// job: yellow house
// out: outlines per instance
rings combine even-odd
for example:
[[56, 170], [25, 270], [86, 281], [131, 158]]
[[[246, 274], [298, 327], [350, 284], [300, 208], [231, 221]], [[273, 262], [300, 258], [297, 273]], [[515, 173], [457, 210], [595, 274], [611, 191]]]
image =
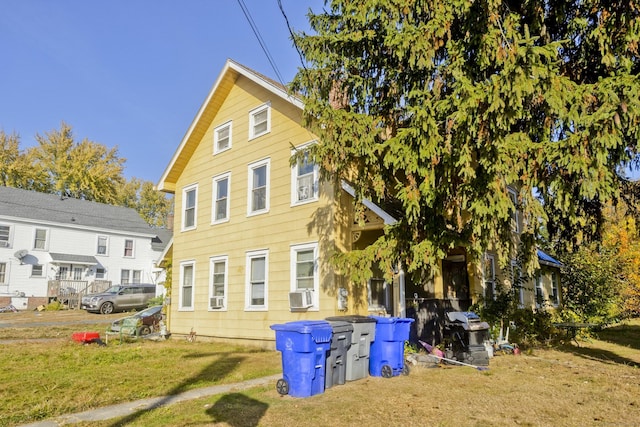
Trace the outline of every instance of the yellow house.
[[[253, 342], [268, 346], [275, 340], [270, 324], [302, 319], [319, 319], [349, 311], [350, 306], [358, 306], [343, 288], [341, 280], [329, 268], [327, 259], [335, 249], [349, 250], [351, 237], [348, 220], [336, 217], [341, 198], [349, 195], [344, 191], [319, 183], [317, 166], [302, 160], [292, 167], [290, 160], [292, 153], [314, 143], [316, 138], [301, 126], [302, 102], [289, 95], [284, 87], [270, 79], [229, 59], [159, 181], [158, 189], [175, 195], [171, 301], [168, 314], [171, 332], [175, 334], [189, 334], [192, 330], [199, 336]], [[370, 211], [370, 219], [361, 231], [381, 230], [388, 216]]]
[[463, 248], [453, 252], [442, 263], [442, 275], [426, 283], [408, 284], [400, 267], [392, 283], [386, 283], [380, 273], [365, 286], [355, 286], [333, 271], [328, 260], [333, 252], [362, 248], [374, 241], [394, 219], [373, 203], [365, 200], [364, 220], [354, 221], [352, 188], [345, 182], [339, 189], [319, 181], [318, 166], [304, 160], [291, 164], [292, 153], [303, 151], [317, 139], [301, 125], [303, 104], [278, 83], [233, 61], [228, 60], [169, 163], [158, 184], [159, 190], [174, 194], [175, 211], [172, 256], [172, 288], [168, 311], [169, 327], [173, 334], [184, 335], [194, 332], [199, 336], [250, 343], [266, 347], [275, 347], [275, 337], [270, 325], [289, 321], [319, 319], [342, 314], [383, 314], [406, 317], [408, 305], [428, 301], [448, 301], [437, 305], [442, 309], [466, 309], [489, 284], [482, 267], [468, 263]]

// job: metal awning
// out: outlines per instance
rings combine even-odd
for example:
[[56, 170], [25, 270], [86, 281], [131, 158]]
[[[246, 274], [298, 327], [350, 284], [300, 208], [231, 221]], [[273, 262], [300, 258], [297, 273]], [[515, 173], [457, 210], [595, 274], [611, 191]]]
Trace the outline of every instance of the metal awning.
[[71, 254], [53, 253], [49, 253], [52, 259], [51, 263], [58, 264], [69, 264], [92, 265], [97, 265], [98, 263], [97, 259], [93, 256]]
[[540, 264], [546, 265], [554, 267], [562, 267], [563, 265], [562, 263], [554, 258], [543, 251], [539, 249], [538, 248], [537, 253], [538, 259]]

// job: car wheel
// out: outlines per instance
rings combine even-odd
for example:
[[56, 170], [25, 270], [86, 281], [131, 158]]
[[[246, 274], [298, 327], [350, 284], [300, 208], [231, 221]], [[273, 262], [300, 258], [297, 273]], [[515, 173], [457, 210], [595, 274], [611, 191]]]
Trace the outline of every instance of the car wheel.
[[102, 304], [100, 308], [100, 313], [103, 314], [109, 314], [113, 313], [114, 308], [113, 303], [109, 302], [106, 302]]
[[140, 336], [147, 335], [151, 333], [151, 330], [149, 326], [148, 325], [144, 325], [140, 327], [139, 327], [137, 331], [138, 336]]

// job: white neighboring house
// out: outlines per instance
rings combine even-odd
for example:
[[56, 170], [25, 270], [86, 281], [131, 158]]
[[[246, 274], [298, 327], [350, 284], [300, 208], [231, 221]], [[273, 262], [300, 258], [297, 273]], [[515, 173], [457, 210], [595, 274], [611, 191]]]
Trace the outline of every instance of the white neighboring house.
[[158, 285], [157, 294], [164, 294], [165, 271], [159, 265], [160, 259], [171, 237], [170, 230], [151, 228], [134, 209], [0, 186], [0, 307], [12, 304], [19, 309], [32, 309], [55, 298], [62, 298], [71, 304], [85, 294], [103, 290], [112, 284], [141, 283], [154, 283]]

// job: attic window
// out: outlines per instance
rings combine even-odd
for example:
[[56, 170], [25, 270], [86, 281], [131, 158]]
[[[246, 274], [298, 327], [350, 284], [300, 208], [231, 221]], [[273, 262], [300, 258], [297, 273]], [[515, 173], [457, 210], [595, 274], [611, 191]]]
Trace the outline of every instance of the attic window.
[[231, 148], [232, 142], [232, 122], [231, 121], [219, 126], [214, 130], [214, 154], [218, 154]]
[[270, 132], [270, 104], [265, 104], [249, 112], [249, 118], [250, 122], [249, 133], [249, 139], [255, 138]]

